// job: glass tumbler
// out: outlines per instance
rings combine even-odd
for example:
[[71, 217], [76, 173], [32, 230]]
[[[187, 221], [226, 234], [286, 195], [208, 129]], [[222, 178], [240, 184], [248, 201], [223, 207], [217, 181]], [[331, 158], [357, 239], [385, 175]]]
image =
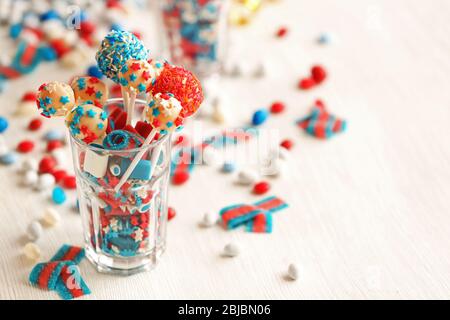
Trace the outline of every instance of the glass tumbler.
[[163, 47], [170, 58], [171, 63], [183, 66], [192, 71], [202, 80], [208, 80], [208, 78], [218, 76], [220, 73], [226, 50], [227, 34], [227, 22], [228, 0], [159, 0], [160, 2], [162, 20], [165, 34]]
[[[168, 217], [167, 195], [168, 191], [171, 146], [170, 135], [164, 135], [160, 139], [140, 148], [133, 148], [108, 150], [94, 143], [88, 145], [71, 136], [71, 143], [74, 167], [76, 173], [79, 208], [82, 220], [86, 254], [90, 262], [101, 272], [128, 275], [147, 270], [155, 266], [166, 246], [166, 228]], [[142, 149], [146, 151], [125, 183], [118, 191], [114, 188], [130, 164]], [[126, 144], [137, 137], [127, 131], [120, 130], [111, 140], [117, 145]], [[123, 107], [123, 99], [110, 99], [104, 108], [107, 112], [110, 107]], [[146, 105], [146, 101], [136, 100], [136, 109], [141, 110]], [[104, 139], [110, 139], [109, 135]]]

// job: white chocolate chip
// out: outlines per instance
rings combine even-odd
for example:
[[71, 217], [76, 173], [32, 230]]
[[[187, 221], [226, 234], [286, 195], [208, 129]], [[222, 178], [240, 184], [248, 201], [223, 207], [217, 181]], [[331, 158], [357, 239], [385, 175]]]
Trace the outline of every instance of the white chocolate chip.
[[205, 228], [207, 228], [211, 227], [215, 225], [217, 221], [217, 216], [210, 212], [206, 212], [203, 217], [200, 223], [201, 226]]
[[238, 255], [240, 250], [239, 251], [239, 247], [236, 244], [232, 243], [228, 243], [224, 248], [224, 252], [223, 252], [225, 256], [230, 257], [234, 257]]
[[24, 186], [31, 187], [36, 186], [37, 183], [39, 179], [39, 177], [36, 171], [31, 170], [27, 170], [29, 171], [26, 171], [23, 177], [22, 183]]
[[24, 247], [22, 252], [28, 259], [32, 261], [38, 261], [41, 255], [41, 252], [39, 248], [35, 243], [31, 242], [28, 242]]
[[30, 223], [27, 229], [27, 236], [30, 241], [36, 241], [41, 237], [42, 233], [42, 225], [38, 222], [40, 221], [34, 221]]
[[289, 279], [293, 280], [297, 280], [298, 278], [298, 274], [299, 272], [297, 266], [295, 264], [291, 264], [288, 266], [288, 270], [287, 274], [289, 278]]
[[45, 173], [40, 175], [36, 184], [36, 189], [40, 191], [49, 189], [55, 185], [55, 179], [53, 175], [48, 173]]
[[51, 208], [47, 208], [44, 213], [42, 217], [42, 222], [44, 222], [47, 226], [51, 227], [54, 226], [61, 220], [60, 215], [55, 209]]
[[257, 175], [254, 171], [250, 170], [243, 170], [239, 172], [237, 178], [237, 182], [242, 185], [250, 185], [254, 183], [257, 179]]

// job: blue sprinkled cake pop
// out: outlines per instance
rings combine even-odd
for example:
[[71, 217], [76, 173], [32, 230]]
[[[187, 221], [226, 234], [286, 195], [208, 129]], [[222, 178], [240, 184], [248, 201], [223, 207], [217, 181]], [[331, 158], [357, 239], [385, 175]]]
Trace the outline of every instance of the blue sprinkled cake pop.
[[140, 40], [130, 32], [113, 30], [103, 40], [100, 48], [96, 55], [97, 64], [103, 74], [115, 82], [119, 84], [118, 74], [121, 69], [129, 59], [143, 60], [147, 60], [148, 56], [148, 51]]

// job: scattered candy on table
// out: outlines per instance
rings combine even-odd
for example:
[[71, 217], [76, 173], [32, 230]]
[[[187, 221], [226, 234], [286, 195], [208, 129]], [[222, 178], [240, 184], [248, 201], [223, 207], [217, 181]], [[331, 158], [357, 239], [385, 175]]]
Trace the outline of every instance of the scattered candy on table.
[[234, 243], [229, 243], [224, 247], [223, 252], [223, 254], [227, 257], [236, 257], [238, 254], [239, 256], [240, 251], [239, 247]]
[[250, 185], [254, 183], [258, 177], [257, 173], [252, 170], [243, 170], [239, 172], [237, 178], [237, 182], [242, 185]]
[[84, 249], [78, 247], [67, 245], [63, 245], [51, 259], [49, 262], [41, 263], [37, 264], [32, 270], [29, 276], [30, 283], [40, 288], [57, 292], [63, 300], [68, 300], [80, 297], [91, 293], [89, 289], [80, 274], [77, 265], [84, 259], [85, 255]]
[[217, 222], [218, 218], [217, 215], [216, 215], [211, 212], [206, 212], [203, 216], [201, 221], [200, 222], [200, 226], [206, 228], [208, 228], [214, 226]]
[[240, 226], [246, 226], [246, 230], [249, 232], [266, 233], [272, 233], [272, 214], [286, 208], [288, 205], [280, 199], [272, 196], [273, 197], [268, 197], [261, 200], [252, 205], [240, 204], [226, 207], [220, 210], [220, 220], [221, 224], [225, 229], [230, 230], [235, 229]]
[[294, 281], [298, 279], [299, 274], [298, 267], [294, 264], [290, 264], [288, 267], [287, 274], [289, 279]]
[[271, 107], [270, 108], [270, 112], [273, 114], [277, 114], [282, 113], [285, 109], [285, 105], [281, 102], [277, 102], [279, 101], [272, 103]]
[[35, 261], [39, 260], [39, 259], [41, 255], [41, 251], [39, 247], [34, 243], [32, 242], [28, 242], [24, 247], [22, 251], [26, 258], [31, 261], [35, 262]]
[[288, 139], [285, 139], [280, 142], [280, 146], [288, 150], [292, 150], [290, 149], [292, 148], [294, 144], [292, 140]]
[[21, 153], [26, 153], [31, 152], [34, 148], [34, 144], [32, 141], [28, 140], [22, 140], [17, 146], [17, 151]]
[[40, 221], [32, 221], [27, 228], [27, 232], [26, 233], [29, 240], [34, 242], [38, 240], [41, 236], [43, 231], [42, 226], [39, 222]]
[[63, 204], [66, 200], [66, 195], [64, 191], [61, 187], [55, 187], [52, 192], [52, 201], [56, 204], [58, 205]]
[[267, 119], [269, 114], [268, 114], [267, 110], [263, 109], [259, 109], [261, 110], [257, 110], [253, 115], [252, 119], [252, 123], [254, 126], [258, 126], [264, 123]]
[[296, 122], [297, 126], [305, 130], [305, 132], [314, 137], [324, 139], [328, 139], [334, 136], [335, 134], [340, 133], [345, 131], [348, 123], [344, 120], [338, 118], [328, 112], [322, 102], [318, 101], [315, 105], [309, 115], [301, 119]]
[[270, 189], [270, 185], [269, 183], [265, 181], [263, 181], [256, 183], [253, 187], [253, 193], [259, 195], [267, 193]]
[[41, 220], [44, 224], [50, 227], [52, 227], [56, 225], [61, 219], [60, 214], [55, 209], [51, 208], [47, 208], [44, 212]]

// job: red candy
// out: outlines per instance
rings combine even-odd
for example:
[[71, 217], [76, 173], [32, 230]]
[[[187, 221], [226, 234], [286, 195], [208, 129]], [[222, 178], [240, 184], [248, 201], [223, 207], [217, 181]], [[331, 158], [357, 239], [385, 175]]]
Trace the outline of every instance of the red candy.
[[64, 179], [67, 175], [67, 172], [64, 170], [57, 170], [53, 172], [52, 173], [53, 177], [54, 176], [56, 182], [58, 183]]
[[301, 79], [298, 85], [300, 89], [307, 90], [315, 86], [316, 83], [315, 83], [314, 79], [310, 78], [303, 78], [305, 79]]
[[176, 99], [181, 103], [183, 109], [181, 112], [181, 117], [187, 117], [195, 113], [200, 106], [204, 98], [202, 88], [200, 82], [196, 77], [196, 76], [189, 71], [181, 67], [165, 64], [164, 68], [159, 76], [156, 80], [154, 86], [148, 89], [155, 95], [158, 93], [164, 94], [169, 92], [173, 94]]
[[285, 27], [280, 27], [277, 31], [276, 36], [280, 38], [285, 36], [287, 33], [288, 29]]
[[62, 186], [67, 189], [75, 189], [76, 187], [76, 180], [75, 176], [67, 176], [63, 178], [62, 182]]
[[324, 81], [327, 75], [326, 76], [326, 72], [323, 67], [319, 65], [316, 65], [312, 67], [311, 71], [311, 75], [315, 82], [318, 84]]
[[179, 171], [175, 172], [172, 178], [172, 183], [175, 185], [180, 185], [186, 182], [189, 178], [189, 173], [185, 171]]
[[285, 105], [281, 102], [275, 102], [271, 105], [270, 110], [270, 112], [274, 114], [280, 113], [284, 111], [285, 107]]
[[170, 220], [176, 216], [176, 212], [174, 208], [170, 207], [168, 209], [168, 220]]
[[39, 163], [39, 172], [42, 173], [52, 173], [57, 163], [55, 159], [53, 157], [49, 156], [44, 156]]
[[42, 124], [42, 122], [40, 118], [37, 118], [33, 119], [29, 122], [28, 129], [32, 131], [35, 131], [41, 128]]
[[37, 96], [36, 92], [32, 91], [34, 92], [27, 92], [23, 95], [22, 100], [23, 101], [29, 101], [33, 102], [36, 101], [37, 97]]
[[24, 140], [19, 143], [17, 147], [17, 151], [23, 153], [27, 153], [32, 151], [34, 147], [34, 143], [32, 141], [28, 140]]
[[292, 140], [288, 139], [283, 140], [280, 144], [280, 146], [288, 150], [291, 150], [292, 146], [293, 148], [293, 144]]
[[51, 140], [47, 142], [47, 146], [46, 150], [49, 152], [58, 148], [61, 148], [63, 145], [62, 141], [58, 140]]
[[260, 195], [266, 193], [270, 188], [270, 187], [269, 183], [265, 182], [266, 181], [262, 181], [257, 183], [256, 183], [253, 188], [253, 193]]

